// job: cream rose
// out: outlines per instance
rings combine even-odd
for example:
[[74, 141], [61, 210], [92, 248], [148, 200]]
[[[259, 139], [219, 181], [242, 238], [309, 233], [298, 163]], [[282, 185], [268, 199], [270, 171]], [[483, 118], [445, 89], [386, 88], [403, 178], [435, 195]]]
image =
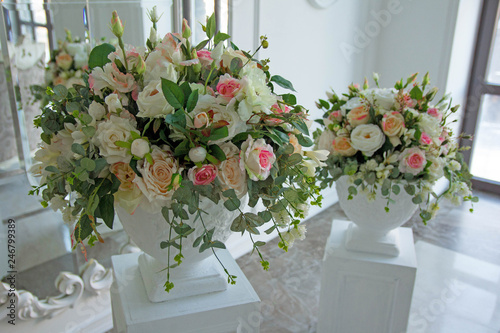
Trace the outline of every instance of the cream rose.
[[331, 147], [332, 154], [335, 154], [343, 156], [353, 156], [358, 151], [352, 145], [352, 144], [351, 140], [347, 137], [343, 136], [341, 136], [334, 138], [332, 142]]
[[384, 114], [381, 124], [383, 132], [388, 136], [391, 142], [395, 146], [401, 144], [400, 137], [404, 132], [405, 126], [404, 117], [400, 113], [396, 111], [392, 111]]
[[370, 118], [369, 113], [369, 109], [365, 106], [359, 106], [352, 109], [348, 112], [346, 116], [348, 120], [350, 125], [353, 127], [355, 127], [362, 124], [366, 124], [369, 122]]
[[93, 139], [94, 144], [98, 147], [101, 155], [105, 157], [107, 162], [111, 164], [119, 162], [123, 162], [127, 163], [130, 161], [131, 157], [126, 148], [116, 146], [115, 141], [128, 141], [131, 135], [130, 133], [133, 131], [139, 134], [132, 121], [111, 115], [109, 121], [102, 122], [98, 125], [97, 130]]
[[222, 162], [219, 166], [219, 179], [223, 186], [223, 189], [234, 189], [237, 196], [240, 198], [247, 193], [247, 189], [246, 176], [245, 171], [241, 169], [239, 159], [239, 149], [235, 145], [230, 142], [228, 142], [220, 146], [226, 155], [226, 160]]
[[174, 174], [180, 172], [178, 162], [169, 148], [165, 146], [161, 149], [157, 146], [152, 146], [152, 150], [151, 155], [153, 162], [151, 165], [147, 160], [138, 161], [137, 168], [142, 175], [142, 177], [135, 177], [134, 182], [151, 204], [153, 210], [157, 210], [164, 206], [170, 206], [171, 200], [174, 190], [178, 188], [178, 185], [175, 181]]
[[137, 103], [139, 110], [137, 117], [160, 118], [164, 118], [168, 114], [172, 113], [174, 109], [166, 100], [163, 94], [162, 89], [161, 80], [156, 80], [150, 82], [138, 96]]
[[118, 191], [114, 195], [116, 202], [130, 214], [132, 214], [140, 203], [143, 197], [142, 193], [133, 181], [136, 177], [135, 173], [129, 165], [128, 163], [119, 162], [110, 166], [110, 172], [114, 174], [120, 181], [120, 186]]
[[380, 148], [381, 148], [385, 141], [385, 136], [379, 126], [372, 124], [364, 124], [356, 127], [351, 133], [351, 139], [352, 147], [362, 152], [367, 156], [371, 156]]
[[64, 70], [69, 70], [71, 67], [73, 60], [72, 56], [66, 53], [62, 53], [57, 56], [56, 57], [56, 62], [57, 66]]
[[240, 167], [246, 170], [250, 178], [255, 181], [267, 179], [270, 174], [271, 167], [276, 160], [276, 158], [273, 152], [273, 148], [261, 138], [254, 141], [252, 137], [249, 135], [247, 140], [241, 145], [240, 160]]

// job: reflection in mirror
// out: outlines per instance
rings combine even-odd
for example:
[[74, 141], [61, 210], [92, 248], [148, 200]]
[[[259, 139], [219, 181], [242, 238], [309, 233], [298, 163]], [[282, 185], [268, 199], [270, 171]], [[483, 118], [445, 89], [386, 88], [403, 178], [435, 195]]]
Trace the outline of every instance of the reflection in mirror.
[[[151, 24], [146, 13], [156, 4], [158, 12], [163, 14], [158, 24], [158, 33], [161, 37], [174, 30], [174, 18], [180, 18], [183, 8], [190, 13], [189, 19], [193, 32], [193, 43], [198, 43], [206, 37], [199, 23], [215, 12], [220, 31], [228, 33], [228, 0], [175, 0], [171, 1], [129, 0], [106, 1], [98, 0], [79, 1], [59, 0], [5, 0], [0, 3], [4, 19], [0, 21], [1, 49], [5, 59], [0, 63], [0, 150], [0, 254], [4, 257], [4, 244], [1, 236], [5, 233], [7, 220], [12, 217], [16, 222], [18, 289], [28, 290], [40, 298], [58, 294], [54, 282], [60, 271], [68, 271], [77, 274], [86, 261], [80, 250], [71, 251], [70, 234], [72, 230], [63, 223], [61, 213], [42, 208], [39, 197], [26, 195], [33, 185], [37, 184], [38, 179], [31, 177], [29, 173], [15, 176], [2, 177], [5, 171], [17, 170], [22, 172], [24, 160], [28, 170], [31, 166], [33, 154], [40, 141], [40, 131], [33, 126], [33, 122], [44, 103], [43, 94], [47, 86], [62, 83], [70, 87], [76, 78], [84, 71], [76, 56], [82, 49], [87, 55], [91, 47], [103, 42], [113, 43], [114, 39], [108, 25], [112, 11], [116, 9], [125, 24], [125, 43], [143, 46], [150, 33]], [[127, 243], [129, 238], [118, 228], [106, 235], [103, 228], [104, 243], [91, 248], [87, 247], [87, 259], [95, 258], [106, 267], [110, 266], [110, 255], [118, 254]], [[63, 58], [57, 63], [57, 54], [66, 53], [71, 56], [71, 65], [64, 64]], [[3, 263], [0, 267], [0, 278], [6, 274], [7, 269]], [[42, 87], [38, 91], [40, 96], [36, 96], [33, 86]], [[11, 61], [11, 68], [3, 66]], [[7, 78], [12, 72], [12, 80]], [[14, 108], [10, 108], [10, 100]], [[59, 65], [67, 68], [62, 70]]]

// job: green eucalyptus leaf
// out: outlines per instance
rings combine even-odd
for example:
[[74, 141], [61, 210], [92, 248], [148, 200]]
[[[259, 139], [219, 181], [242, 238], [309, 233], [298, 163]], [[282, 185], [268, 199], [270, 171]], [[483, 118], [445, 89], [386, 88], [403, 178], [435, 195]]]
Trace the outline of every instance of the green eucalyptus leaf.
[[278, 75], [275, 75], [271, 77], [270, 81], [277, 83], [280, 86], [286, 89], [288, 89], [294, 91], [296, 91], [295, 90], [291, 82]]
[[108, 55], [116, 50], [114, 46], [110, 44], [104, 43], [95, 47], [91, 52], [89, 56], [88, 65], [91, 70], [96, 67], [103, 67], [103, 66], [111, 61], [108, 57]]
[[232, 211], [236, 210], [240, 207], [241, 203], [239, 199], [235, 198], [228, 198], [224, 203], [225, 208], [230, 211]]

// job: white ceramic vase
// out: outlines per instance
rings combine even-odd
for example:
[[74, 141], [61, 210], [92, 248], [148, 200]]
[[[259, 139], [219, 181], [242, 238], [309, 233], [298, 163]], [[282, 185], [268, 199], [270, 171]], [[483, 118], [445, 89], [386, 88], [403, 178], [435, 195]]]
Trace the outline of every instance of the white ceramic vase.
[[[167, 279], [168, 248], [161, 249], [160, 243], [169, 239], [170, 227], [161, 213], [150, 213], [139, 206], [132, 216], [120, 207], [116, 207], [116, 211], [125, 231], [131, 239], [144, 253], [139, 256], [139, 266], [150, 302], [159, 302], [219, 291], [227, 289], [227, 278], [210, 248], [200, 254], [199, 247], [193, 248], [193, 243], [205, 230], [199, 218], [195, 221], [196, 214], [184, 221], [196, 230], [182, 240], [182, 253], [184, 257], [182, 262], [179, 266], [170, 269], [170, 281], [174, 283], [174, 287], [168, 294], [163, 286]], [[224, 207], [222, 199], [217, 205], [207, 198], [200, 198], [200, 208], [209, 214], [202, 213], [203, 220], [207, 230], [215, 228], [212, 239], [225, 242], [231, 234], [230, 227], [235, 217], [239, 214], [238, 210], [230, 212]], [[179, 251], [174, 247], [170, 248], [170, 265], [175, 264], [174, 257]], [[247, 196], [241, 199], [242, 206], [247, 204]]]
[[379, 187], [376, 191], [375, 200], [368, 200], [366, 193], [361, 192], [353, 196], [353, 199], [348, 200], [348, 187], [352, 185], [349, 180], [349, 176], [342, 176], [336, 182], [336, 188], [338, 195], [340, 205], [349, 219], [352, 223], [349, 227], [345, 239], [345, 243], [346, 249], [353, 251], [364, 252], [394, 256], [399, 256], [399, 233], [397, 228], [404, 224], [414, 213], [418, 206], [412, 203], [412, 196], [408, 195], [402, 187], [398, 195], [391, 194], [391, 198], [396, 202], [389, 204], [389, 212], [384, 211], [387, 204], [387, 199], [383, 198]]

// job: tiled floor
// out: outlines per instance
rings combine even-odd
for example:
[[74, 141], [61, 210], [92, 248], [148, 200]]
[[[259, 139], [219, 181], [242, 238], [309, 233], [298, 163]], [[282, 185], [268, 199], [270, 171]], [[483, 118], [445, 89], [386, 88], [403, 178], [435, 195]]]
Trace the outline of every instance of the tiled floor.
[[[468, 212], [469, 206], [455, 207], [444, 202], [437, 218], [425, 226], [415, 216], [404, 226], [413, 227], [418, 265], [417, 277], [410, 314], [408, 333], [487, 333], [500, 331], [500, 197], [485, 193], [479, 193], [480, 202], [475, 205], [473, 215]], [[271, 268], [268, 273], [261, 270], [256, 255], [246, 255], [237, 261], [261, 298], [263, 321], [260, 332], [284, 333], [289, 332], [315, 332], [318, 310], [322, 258], [332, 219], [347, 219], [338, 205], [334, 205], [307, 222], [308, 231], [306, 240], [296, 243], [289, 253], [284, 253], [275, 246], [265, 246], [263, 253], [271, 263]]]
[[[500, 197], [486, 193], [479, 193], [480, 202], [475, 205], [475, 213], [469, 214], [467, 205], [458, 208], [445, 203], [437, 218], [426, 227], [415, 217], [404, 226], [413, 228], [416, 245], [418, 269], [408, 333], [462, 333], [500, 332]], [[332, 219], [347, 219], [338, 205], [334, 205], [307, 221], [308, 233], [305, 241], [296, 242], [287, 254], [278, 248], [275, 239], [263, 249], [263, 255], [271, 262], [271, 269], [267, 272], [262, 270], [255, 254], [241, 257], [238, 263], [262, 299], [262, 333], [315, 332], [318, 310], [322, 258]], [[82, 255], [74, 252], [25, 271], [26, 283], [35, 294], [42, 298], [48, 295], [55, 295], [58, 291], [45, 287], [53, 284], [55, 277], [47, 273], [63, 270], [76, 270]], [[20, 193], [14, 193], [11, 187], [0, 186], [0, 211], [3, 217], [18, 216], [18, 212], [34, 212], [40, 207], [34, 198], [25, 196], [26, 184], [15, 184], [14, 188], [24, 187]], [[42, 223], [42, 219], [29, 215], [18, 217], [20, 242], [30, 231], [29, 226]], [[36, 256], [38, 244], [27, 243], [24, 248], [31, 254], [30, 260], [22, 263], [28, 267], [44, 261]], [[54, 247], [54, 251], [68, 252], [68, 244], [44, 242]], [[108, 246], [118, 247], [127, 240], [118, 238], [116, 244], [107, 242]], [[110, 258], [105, 258], [96, 253], [98, 260], [106, 266]], [[54, 224], [51, 232], [62, 233], [60, 225]], [[52, 261], [60, 266], [48, 266]], [[118, 253], [116, 248], [107, 252]], [[51, 214], [50, 209], [42, 214]]]

